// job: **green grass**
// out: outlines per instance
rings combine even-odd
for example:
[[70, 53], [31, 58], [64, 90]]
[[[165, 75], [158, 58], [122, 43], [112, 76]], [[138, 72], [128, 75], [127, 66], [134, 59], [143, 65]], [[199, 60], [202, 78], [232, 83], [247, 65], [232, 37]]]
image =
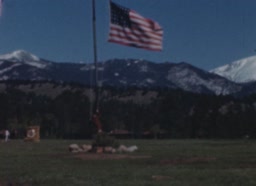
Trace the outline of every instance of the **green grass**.
[[252, 186], [256, 185], [256, 141], [244, 140], [222, 141], [224, 140], [128, 140], [119, 142], [128, 145], [137, 145], [140, 149], [130, 155], [139, 156], [150, 156], [150, 158], [129, 159], [114, 159], [84, 160], [74, 157], [74, 154], [68, 152], [68, 145], [72, 143], [82, 144], [87, 143], [91, 143], [91, 141], [44, 140], [38, 143], [27, 143], [20, 140], [14, 140], [7, 143], [0, 142], [0, 185], [23, 185], [29, 186], [33, 185], [38, 186], [116, 186], [194, 186]]

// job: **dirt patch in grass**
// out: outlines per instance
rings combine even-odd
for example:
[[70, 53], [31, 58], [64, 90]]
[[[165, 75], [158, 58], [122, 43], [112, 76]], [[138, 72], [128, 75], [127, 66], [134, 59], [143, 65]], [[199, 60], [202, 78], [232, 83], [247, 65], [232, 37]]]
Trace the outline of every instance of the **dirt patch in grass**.
[[187, 164], [202, 163], [206, 163], [214, 161], [218, 158], [214, 157], [191, 157], [189, 158], [185, 158], [169, 159], [161, 160], [160, 163], [162, 165], [172, 165]]
[[129, 159], [140, 159], [151, 158], [151, 156], [143, 155], [124, 154], [113, 154], [97, 153], [78, 153], [80, 154], [75, 154], [74, 157], [77, 158], [84, 160], [112, 160]]

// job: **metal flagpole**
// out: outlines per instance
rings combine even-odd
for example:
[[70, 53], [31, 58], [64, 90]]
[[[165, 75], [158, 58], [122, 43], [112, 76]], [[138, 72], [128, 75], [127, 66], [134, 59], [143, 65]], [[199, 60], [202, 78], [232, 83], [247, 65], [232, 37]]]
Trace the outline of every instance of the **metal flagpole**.
[[95, 114], [95, 113], [98, 109], [99, 96], [98, 79], [98, 66], [97, 59], [98, 61], [97, 56], [97, 47], [96, 30], [96, 17], [95, 4], [95, 0], [92, 0], [92, 10], [93, 8], [92, 13], [93, 21], [92, 25], [93, 23], [93, 42], [94, 58], [94, 77], [95, 93], [95, 99], [93, 107], [93, 114]]
[[97, 49], [96, 32], [96, 17], [95, 4], [95, 0], [92, 0], [92, 11], [93, 23], [92, 21], [93, 27], [93, 41], [94, 59], [94, 78], [95, 96], [94, 100], [93, 109], [92, 117], [91, 117], [93, 122], [96, 126], [99, 134], [100, 133], [102, 132], [102, 125], [100, 119], [99, 110], [98, 105], [99, 107], [99, 92], [98, 75], [98, 71], [97, 54]]

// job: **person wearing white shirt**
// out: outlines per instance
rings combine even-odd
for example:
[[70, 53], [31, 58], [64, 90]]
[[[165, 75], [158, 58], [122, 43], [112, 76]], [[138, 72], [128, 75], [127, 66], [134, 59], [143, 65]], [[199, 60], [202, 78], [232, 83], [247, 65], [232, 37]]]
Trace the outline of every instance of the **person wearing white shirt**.
[[6, 129], [5, 132], [5, 141], [6, 143], [9, 139], [10, 134], [9, 130]]

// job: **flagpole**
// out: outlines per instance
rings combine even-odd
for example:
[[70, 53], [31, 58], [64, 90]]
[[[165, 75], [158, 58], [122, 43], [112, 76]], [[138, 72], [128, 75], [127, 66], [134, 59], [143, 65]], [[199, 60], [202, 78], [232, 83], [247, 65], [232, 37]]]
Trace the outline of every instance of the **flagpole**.
[[91, 116], [92, 121], [96, 126], [99, 134], [100, 133], [102, 132], [102, 125], [100, 120], [99, 109], [98, 107], [99, 103], [99, 92], [98, 75], [98, 65], [97, 52], [96, 27], [96, 17], [95, 4], [95, 0], [92, 0], [92, 15], [93, 21], [92, 19], [93, 35], [93, 41], [94, 59], [94, 78], [95, 96], [93, 105], [93, 109], [92, 112], [93, 112]]
[[92, 21], [93, 27], [93, 45], [94, 61], [94, 80], [95, 92], [95, 96], [93, 108], [93, 115], [98, 109], [99, 96], [98, 81], [98, 73], [97, 52], [97, 45], [96, 28], [96, 15], [95, 4], [95, 0], [92, 0], [92, 11], [93, 23]]

